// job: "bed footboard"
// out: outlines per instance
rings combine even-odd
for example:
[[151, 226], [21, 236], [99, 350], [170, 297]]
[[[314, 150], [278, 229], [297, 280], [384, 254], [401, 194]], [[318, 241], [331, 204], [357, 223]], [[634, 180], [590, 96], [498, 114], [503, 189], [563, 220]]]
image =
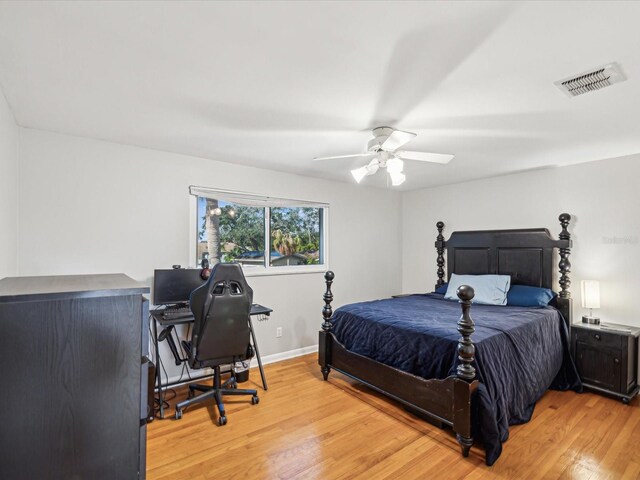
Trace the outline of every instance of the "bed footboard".
[[328, 338], [332, 328], [331, 319], [333, 312], [331, 305], [333, 298], [331, 288], [335, 274], [331, 271], [327, 271], [324, 276], [326, 285], [326, 290], [323, 296], [323, 298], [325, 305], [322, 312], [324, 320], [322, 324], [319, 339], [319, 362], [324, 380], [328, 380], [328, 376], [330, 371], [331, 355], [331, 343]]
[[456, 434], [456, 438], [461, 447], [463, 456], [468, 456], [473, 440], [471, 433], [471, 401], [478, 384], [473, 365], [475, 350], [471, 337], [474, 327], [469, 311], [474, 292], [472, 288], [467, 286], [460, 287], [457, 292], [462, 308], [462, 315], [458, 323], [458, 330], [461, 334], [458, 346], [459, 363], [456, 374], [443, 379], [426, 379], [410, 374], [350, 351], [338, 341], [332, 331], [331, 317], [333, 313], [331, 305], [333, 298], [331, 288], [335, 274], [329, 270], [325, 275], [326, 290], [323, 296], [324, 301], [322, 329], [319, 333], [319, 355], [318, 360], [324, 380], [328, 380], [329, 372], [333, 369], [409, 407], [441, 424], [451, 427]]
[[475, 347], [470, 337], [475, 330], [474, 323], [470, 316], [469, 312], [474, 293], [473, 288], [464, 284], [458, 288], [456, 292], [462, 307], [462, 314], [457, 324], [457, 329], [461, 336], [458, 342], [458, 358], [456, 390], [454, 392], [454, 423], [453, 428], [456, 433], [456, 438], [462, 449], [462, 455], [466, 458], [473, 443], [471, 432], [471, 399], [479, 383], [475, 379], [476, 373], [473, 364], [475, 357]]

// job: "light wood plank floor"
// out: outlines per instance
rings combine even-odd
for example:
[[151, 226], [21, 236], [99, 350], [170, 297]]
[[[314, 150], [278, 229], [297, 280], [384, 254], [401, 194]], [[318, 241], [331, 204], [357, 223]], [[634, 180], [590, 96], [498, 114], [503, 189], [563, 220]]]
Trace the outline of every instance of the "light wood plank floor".
[[[216, 426], [217, 412], [214, 406], [195, 406], [185, 411], [182, 420], [156, 420], [148, 426], [148, 443], [147, 478], [151, 480], [170, 479], [188, 479], [193, 480], [247, 478], [254, 479], [328, 479], [341, 478], [372, 479], [569, 479], [640, 479], [640, 411], [637, 397], [628, 407], [619, 401], [588, 393], [547, 392], [537, 405], [533, 419], [528, 424], [512, 427], [510, 439], [504, 444], [503, 454], [493, 467], [486, 467], [482, 450], [474, 447], [469, 458], [463, 459], [452, 432], [439, 429], [411, 415], [396, 404], [332, 371], [329, 382], [322, 381], [315, 354], [266, 366], [266, 373], [270, 388], [266, 393], [258, 387], [259, 375], [256, 369], [251, 370], [251, 380], [240, 387], [258, 388], [261, 401], [257, 406], [250, 405], [249, 397], [238, 399], [226, 397], [228, 424], [223, 427]], [[180, 389], [178, 399], [186, 398], [186, 389]]]

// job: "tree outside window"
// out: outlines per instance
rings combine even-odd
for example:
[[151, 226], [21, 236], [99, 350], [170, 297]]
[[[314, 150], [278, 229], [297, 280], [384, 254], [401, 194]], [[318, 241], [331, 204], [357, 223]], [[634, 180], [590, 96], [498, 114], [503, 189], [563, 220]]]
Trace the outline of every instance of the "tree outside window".
[[[197, 252], [198, 262], [207, 257], [211, 265], [221, 262], [238, 262], [246, 266], [276, 267], [306, 265], [320, 265], [324, 263], [322, 239], [323, 209], [311, 207], [264, 207], [242, 205], [221, 200], [198, 197], [198, 243]], [[265, 248], [265, 238], [269, 238], [269, 249]]]

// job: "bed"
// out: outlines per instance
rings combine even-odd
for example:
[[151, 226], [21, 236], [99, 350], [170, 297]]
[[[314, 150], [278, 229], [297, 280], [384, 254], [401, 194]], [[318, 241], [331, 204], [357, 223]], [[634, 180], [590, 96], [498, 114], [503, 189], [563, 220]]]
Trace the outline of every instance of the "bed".
[[458, 289], [459, 304], [436, 294], [419, 294], [347, 305], [333, 312], [332, 307], [334, 273], [326, 272], [322, 330], [319, 339], [319, 365], [326, 381], [332, 368], [398, 401], [437, 424], [452, 428], [466, 458], [474, 441], [484, 446], [488, 466], [496, 461], [509, 434], [508, 426], [530, 420], [535, 403], [548, 388], [580, 390], [580, 382], [569, 353], [568, 331], [571, 323], [570, 266], [569, 259], [571, 241], [568, 229], [570, 215], [562, 214], [559, 218], [562, 228], [558, 239], [553, 239], [547, 229], [531, 229], [454, 232], [446, 242], [443, 236], [444, 223], [437, 222], [437, 276], [436, 289], [445, 283], [444, 254], [446, 250], [448, 274], [495, 274], [510, 275], [512, 285], [525, 285], [552, 288], [556, 249], [559, 254], [559, 292], [554, 305], [540, 308], [480, 305], [470, 305], [474, 295], [473, 288], [464, 285]]

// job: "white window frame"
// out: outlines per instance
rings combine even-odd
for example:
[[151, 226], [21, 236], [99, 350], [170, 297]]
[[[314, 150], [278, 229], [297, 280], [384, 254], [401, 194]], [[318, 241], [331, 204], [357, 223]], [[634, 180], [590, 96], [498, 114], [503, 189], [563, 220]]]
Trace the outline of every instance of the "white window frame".
[[[318, 273], [324, 273], [329, 270], [329, 204], [325, 203], [303, 200], [286, 199], [227, 190], [195, 186], [191, 185], [189, 189], [190, 195], [190, 218], [189, 223], [190, 227], [189, 242], [190, 246], [189, 263], [191, 267], [198, 266], [197, 250], [198, 236], [197, 201], [198, 197], [206, 197], [258, 207], [265, 207], [265, 266], [243, 266], [243, 271], [246, 277], [261, 276]], [[284, 266], [270, 266], [270, 207], [299, 207], [322, 208], [320, 231], [321, 231], [321, 256], [324, 264], [312, 265]]]

